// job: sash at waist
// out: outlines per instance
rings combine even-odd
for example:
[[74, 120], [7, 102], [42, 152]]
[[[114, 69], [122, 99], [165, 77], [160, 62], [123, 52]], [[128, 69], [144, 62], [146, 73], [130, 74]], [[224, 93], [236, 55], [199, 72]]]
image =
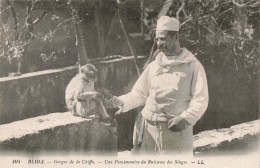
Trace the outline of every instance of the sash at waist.
[[168, 121], [176, 116], [178, 115], [175, 115], [169, 114], [162, 112], [154, 112], [144, 109], [143, 109], [141, 113], [142, 113], [142, 117], [148, 121], [153, 122], [164, 122], [164, 123], [168, 122]]

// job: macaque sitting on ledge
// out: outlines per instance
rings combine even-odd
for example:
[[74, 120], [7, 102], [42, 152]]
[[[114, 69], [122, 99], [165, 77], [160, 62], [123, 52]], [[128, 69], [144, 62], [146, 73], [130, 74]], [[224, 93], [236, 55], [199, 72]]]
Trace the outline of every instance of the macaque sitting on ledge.
[[94, 86], [95, 83], [97, 79], [97, 69], [91, 64], [86, 64], [80, 68], [80, 72], [70, 81], [66, 89], [65, 96], [66, 104], [68, 108], [74, 116], [78, 116], [86, 118], [99, 118], [105, 121], [111, 121], [111, 117], [108, 115], [106, 110], [103, 104], [103, 96], [99, 93], [95, 91]]

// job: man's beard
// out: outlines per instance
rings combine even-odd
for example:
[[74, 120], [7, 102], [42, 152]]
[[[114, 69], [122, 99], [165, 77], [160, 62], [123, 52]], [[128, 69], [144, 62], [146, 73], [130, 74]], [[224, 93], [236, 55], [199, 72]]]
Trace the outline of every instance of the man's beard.
[[163, 44], [162, 45], [158, 45], [158, 49], [166, 55], [168, 55], [172, 53], [174, 50], [175, 52], [175, 47], [174, 47], [170, 49], [169, 49], [167, 45]]
[[167, 50], [167, 46], [164, 44], [160, 45], [158, 45], [158, 49], [161, 51], [166, 51]]

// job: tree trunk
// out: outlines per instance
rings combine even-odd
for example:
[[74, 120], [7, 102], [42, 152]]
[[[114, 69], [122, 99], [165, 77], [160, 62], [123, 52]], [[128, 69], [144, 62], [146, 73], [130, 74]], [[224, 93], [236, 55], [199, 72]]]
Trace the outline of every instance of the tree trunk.
[[104, 30], [104, 26], [101, 16], [101, 12], [100, 8], [102, 4], [102, 1], [95, 3], [95, 23], [97, 30], [98, 35], [99, 51], [99, 57], [104, 57], [105, 55], [105, 45]]

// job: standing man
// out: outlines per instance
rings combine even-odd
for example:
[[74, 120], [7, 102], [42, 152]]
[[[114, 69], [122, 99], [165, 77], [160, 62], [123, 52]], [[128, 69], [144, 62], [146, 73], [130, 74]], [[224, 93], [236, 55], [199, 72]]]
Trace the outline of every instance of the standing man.
[[197, 121], [201, 118], [207, 107], [208, 103], [208, 89], [205, 71], [201, 63], [195, 57], [192, 53], [185, 48], [180, 47], [178, 31], [180, 27], [179, 21], [174, 18], [163, 16], [157, 20], [156, 37], [157, 44], [160, 51], [153, 62], [150, 63], [136, 82], [132, 89], [128, 94], [117, 97], [113, 97], [113, 105], [120, 108], [122, 113], [134, 108], [145, 105], [143, 109], [136, 119], [134, 134], [134, 151], [146, 152], [150, 154], [154, 152], [159, 153], [187, 153], [192, 154], [193, 146], [193, 127]]

